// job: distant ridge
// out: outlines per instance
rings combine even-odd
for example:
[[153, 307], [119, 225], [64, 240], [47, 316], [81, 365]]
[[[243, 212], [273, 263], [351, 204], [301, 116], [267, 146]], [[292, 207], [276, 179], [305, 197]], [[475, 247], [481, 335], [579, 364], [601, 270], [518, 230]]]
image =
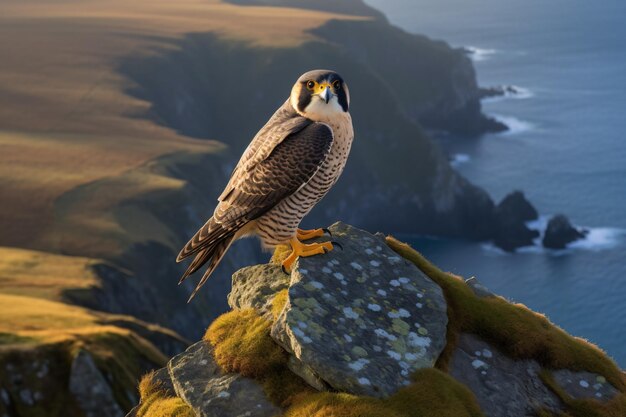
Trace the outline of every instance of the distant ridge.
[[358, 16], [369, 16], [378, 19], [387, 20], [385, 15], [381, 12], [367, 5], [361, 0], [344, 0], [340, 1], [334, 0], [320, 0], [316, 1], [306, 0], [226, 0], [226, 2], [239, 5], [275, 6], [278, 7], [288, 7], [315, 10]]

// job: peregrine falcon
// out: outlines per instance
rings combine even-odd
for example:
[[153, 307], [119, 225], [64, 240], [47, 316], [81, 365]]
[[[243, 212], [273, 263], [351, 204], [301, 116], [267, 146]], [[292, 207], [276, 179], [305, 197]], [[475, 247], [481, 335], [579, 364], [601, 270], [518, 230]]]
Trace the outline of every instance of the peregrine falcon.
[[229, 247], [237, 239], [252, 235], [259, 236], [265, 249], [281, 244], [290, 244], [292, 251], [282, 264], [284, 270], [289, 271], [297, 258], [321, 254], [333, 250], [333, 243], [327, 242], [306, 244], [301, 242], [324, 235], [324, 229], [303, 230], [298, 228], [302, 219], [322, 198], [337, 181], [345, 166], [354, 136], [349, 107], [350, 97], [347, 85], [337, 72], [326, 70], [315, 70], [303, 74], [292, 87], [290, 96], [256, 135], [242, 155], [218, 201], [213, 215], [188, 242], [178, 255], [177, 262], [194, 255], [193, 260], [181, 278], [180, 283], [208, 262], [208, 267], [189, 299], [190, 301], [213, 272]]

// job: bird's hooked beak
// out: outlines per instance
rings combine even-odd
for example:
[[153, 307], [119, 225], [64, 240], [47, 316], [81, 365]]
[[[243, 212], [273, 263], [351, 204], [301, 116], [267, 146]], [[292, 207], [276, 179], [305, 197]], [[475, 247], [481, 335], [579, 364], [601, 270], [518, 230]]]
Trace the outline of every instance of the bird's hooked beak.
[[332, 96], [333, 93], [331, 91], [330, 86], [326, 84], [326, 85], [323, 86], [323, 90], [319, 93], [319, 97], [327, 104]]

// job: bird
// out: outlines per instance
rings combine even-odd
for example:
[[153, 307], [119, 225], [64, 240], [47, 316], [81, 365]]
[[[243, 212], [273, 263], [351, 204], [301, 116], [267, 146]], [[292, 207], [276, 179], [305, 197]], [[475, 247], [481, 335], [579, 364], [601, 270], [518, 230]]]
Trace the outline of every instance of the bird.
[[354, 131], [350, 111], [350, 96], [348, 85], [336, 71], [318, 69], [301, 74], [293, 86], [289, 96], [253, 138], [236, 165], [212, 215], [181, 250], [177, 257], [177, 263], [193, 255], [193, 259], [180, 279], [179, 285], [204, 265], [209, 264], [189, 298], [190, 302], [216, 268], [233, 242], [246, 236], [258, 236], [264, 249], [270, 249], [280, 245], [290, 245], [291, 253], [282, 263], [283, 271], [290, 272], [297, 258], [322, 254], [334, 250], [333, 242], [303, 243], [313, 238], [324, 236], [327, 229], [299, 229], [301, 221], [335, 184], [345, 167], [354, 137]]

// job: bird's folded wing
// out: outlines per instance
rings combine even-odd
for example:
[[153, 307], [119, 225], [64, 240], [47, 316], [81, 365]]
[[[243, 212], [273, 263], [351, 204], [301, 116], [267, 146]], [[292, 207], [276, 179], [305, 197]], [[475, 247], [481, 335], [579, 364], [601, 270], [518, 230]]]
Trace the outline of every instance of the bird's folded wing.
[[292, 194], [307, 183], [324, 162], [330, 151], [333, 140], [332, 130], [326, 125], [321, 123], [311, 123], [298, 132], [289, 135], [274, 147], [265, 158], [247, 170], [240, 173], [233, 183], [232, 189], [225, 195], [214, 215], [216, 221], [221, 222], [244, 216], [248, 221], [255, 219], [272, 208], [286, 197]]
[[229, 182], [217, 200], [222, 201], [227, 194], [231, 192], [241, 178], [259, 163], [267, 158], [277, 145], [290, 135], [297, 133], [314, 122], [297, 114], [286, 102], [270, 119], [262, 129], [258, 132], [242, 155], [231, 176]]
[[213, 215], [201, 229], [195, 234], [181, 251], [177, 259], [177, 262], [213, 245], [224, 237], [235, 233], [247, 223], [259, 217], [271, 209], [282, 200], [306, 184], [322, 165], [329, 153], [333, 142], [333, 135], [331, 130], [326, 124], [310, 122], [303, 129], [287, 136], [269, 151], [266, 157], [246, 170], [236, 171], [231, 180], [228, 192], [223, 194]]

